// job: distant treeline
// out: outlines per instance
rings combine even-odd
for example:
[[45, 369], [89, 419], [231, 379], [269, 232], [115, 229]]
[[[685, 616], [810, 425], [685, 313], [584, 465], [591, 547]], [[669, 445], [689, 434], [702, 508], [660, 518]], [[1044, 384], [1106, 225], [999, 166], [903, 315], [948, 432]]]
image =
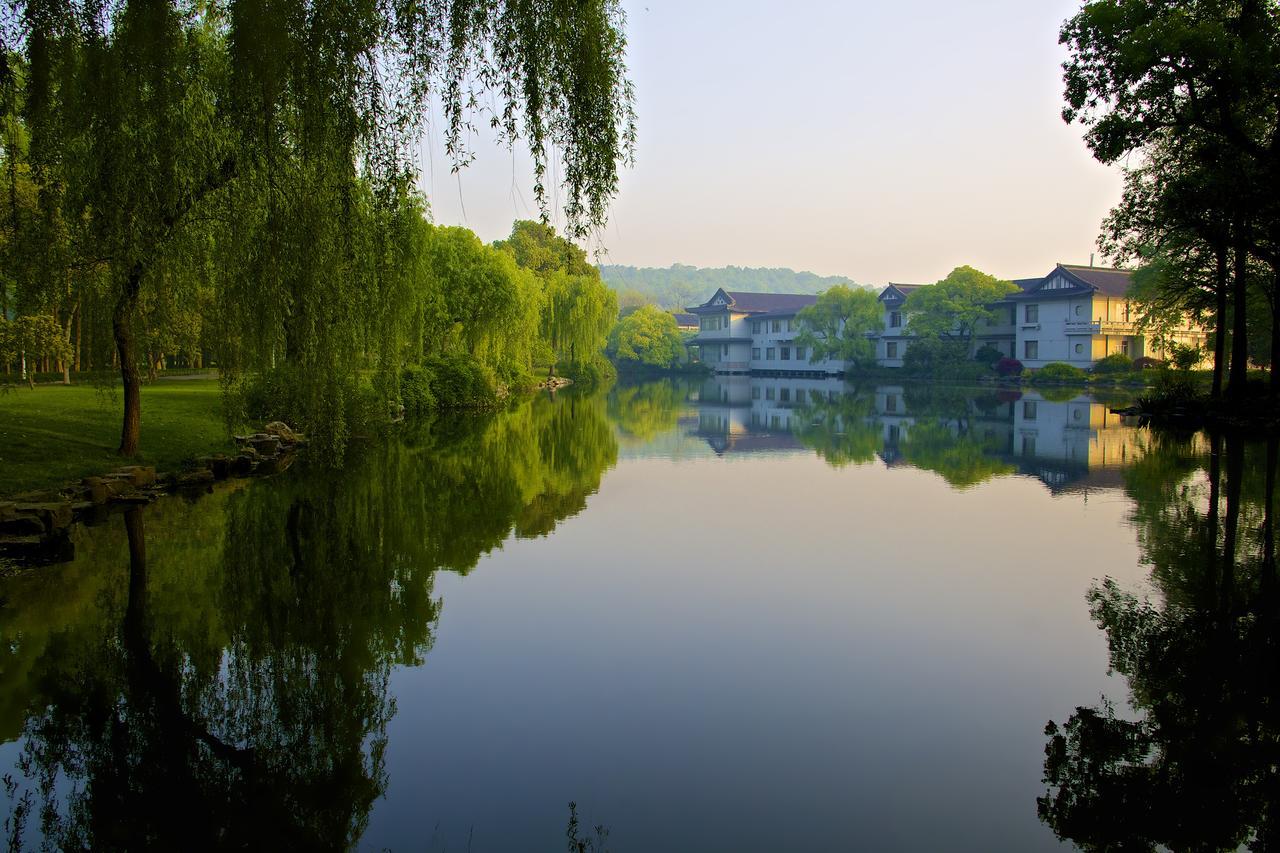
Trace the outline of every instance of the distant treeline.
[[[633, 292], [665, 308], [678, 309], [704, 302], [718, 288], [734, 291], [815, 294], [836, 285], [856, 286], [852, 280], [841, 276], [821, 276], [808, 272], [799, 272], [785, 268], [749, 268], [732, 266], [720, 268], [702, 268], [680, 264], [665, 268], [642, 268], [618, 265], [601, 265], [600, 271], [605, 283], [624, 296]], [[625, 306], [630, 300], [624, 298], [619, 301]]]

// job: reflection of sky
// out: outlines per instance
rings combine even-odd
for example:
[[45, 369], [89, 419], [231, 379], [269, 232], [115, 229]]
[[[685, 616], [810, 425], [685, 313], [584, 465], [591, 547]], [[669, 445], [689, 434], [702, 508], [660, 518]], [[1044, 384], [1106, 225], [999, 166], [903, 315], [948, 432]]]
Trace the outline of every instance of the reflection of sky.
[[1124, 686], [1107, 678], [1104, 639], [1090, 621], [1083, 595], [1105, 573], [1132, 589], [1142, 576], [1126, 501], [1051, 495], [1032, 478], [1001, 478], [958, 492], [929, 472], [872, 465], [834, 469], [813, 455], [744, 454], [725, 460], [623, 457], [582, 512], [545, 539], [509, 542], [464, 579], [442, 574], [436, 585], [445, 603], [436, 643], [424, 666], [395, 673], [398, 712], [390, 725], [389, 788], [364, 840], [368, 848], [413, 846], [436, 828], [451, 850], [464, 847], [474, 826], [473, 850], [527, 849], [531, 837], [550, 841], [563, 831], [569, 799], [578, 800], [586, 823], [606, 822], [614, 850], [1057, 849], [1057, 841], [1035, 819], [1046, 723], [1104, 691], [1119, 699]]

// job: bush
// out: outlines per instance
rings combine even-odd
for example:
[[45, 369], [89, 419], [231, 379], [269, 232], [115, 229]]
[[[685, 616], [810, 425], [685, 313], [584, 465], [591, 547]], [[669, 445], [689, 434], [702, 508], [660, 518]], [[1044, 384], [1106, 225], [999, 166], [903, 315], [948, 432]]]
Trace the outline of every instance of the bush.
[[1194, 377], [1187, 372], [1163, 372], [1157, 379], [1150, 393], [1138, 397], [1138, 404], [1144, 412], [1156, 414], [1167, 413], [1175, 409], [1198, 403], [1202, 400], [1202, 394]]
[[1087, 382], [1087, 376], [1082, 369], [1058, 361], [1044, 366], [1035, 372], [1032, 377], [1032, 383], [1077, 382]]
[[998, 374], [1003, 377], [1016, 377], [1022, 374], [1024, 367], [1021, 361], [1017, 359], [1008, 357], [1002, 357], [995, 365], [995, 369]]
[[423, 371], [430, 376], [429, 389], [437, 405], [443, 408], [485, 408], [497, 405], [502, 396], [497, 378], [493, 370], [466, 356], [456, 355], [446, 355], [426, 359], [422, 366]]
[[1097, 361], [1092, 369], [1095, 374], [1107, 374], [1127, 372], [1134, 369], [1134, 362], [1126, 355], [1122, 353], [1114, 353]]
[[1004, 357], [1003, 353], [998, 349], [989, 345], [984, 345], [975, 352], [973, 360], [989, 366], [994, 364]]
[[987, 371], [985, 367], [967, 358], [964, 343], [923, 338], [911, 341], [903, 357], [903, 369], [909, 372], [938, 378], [959, 379], [978, 379]]
[[1182, 371], [1191, 371], [1204, 357], [1204, 352], [1197, 346], [1190, 346], [1175, 343], [1171, 349], [1171, 360], [1175, 367]]
[[433, 374], [422, 366], [410, 366], [405, 368], [401, 375], [400, 394], [402, 403], [408, 416], [420, 416], [436, 408], [436, 398], [431, 389], [431, 384], [434, 378]]
[[1144, 356], [1133, 361], [1133, 368], [1139, 370], [1157, 369], [1166, 367], [1166, 362], [1155, 358]]

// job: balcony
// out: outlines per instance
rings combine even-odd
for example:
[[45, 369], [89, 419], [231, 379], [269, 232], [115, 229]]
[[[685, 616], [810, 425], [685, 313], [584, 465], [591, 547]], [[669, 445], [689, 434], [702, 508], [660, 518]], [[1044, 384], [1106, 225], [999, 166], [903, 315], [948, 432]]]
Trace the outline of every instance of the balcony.
[[1096, 319], [1092, 321], [1073, 321], [1069, 320], [1065, 322], [1066, 334], [1092, 335], [1096, 334], [1113, 335], [1131, 335], [1139, 333], [1137, 324], [1131, 322]]

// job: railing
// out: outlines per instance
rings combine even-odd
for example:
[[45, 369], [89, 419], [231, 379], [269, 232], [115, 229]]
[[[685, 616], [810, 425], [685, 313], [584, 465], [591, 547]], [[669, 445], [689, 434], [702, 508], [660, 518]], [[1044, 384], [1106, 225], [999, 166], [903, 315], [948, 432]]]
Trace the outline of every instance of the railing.
[[749, 370], [749, 362], [737, 361], [718, 361], [714, 362], [704, 362], [716, 372], [744, 372]]
[[1131, 322], [1097, 319], [1092, 321], [1066, 321], [1065, 325], [1067, 333], [1084, 334], [1133, 334], [1138, 331], [1137, 324]]

